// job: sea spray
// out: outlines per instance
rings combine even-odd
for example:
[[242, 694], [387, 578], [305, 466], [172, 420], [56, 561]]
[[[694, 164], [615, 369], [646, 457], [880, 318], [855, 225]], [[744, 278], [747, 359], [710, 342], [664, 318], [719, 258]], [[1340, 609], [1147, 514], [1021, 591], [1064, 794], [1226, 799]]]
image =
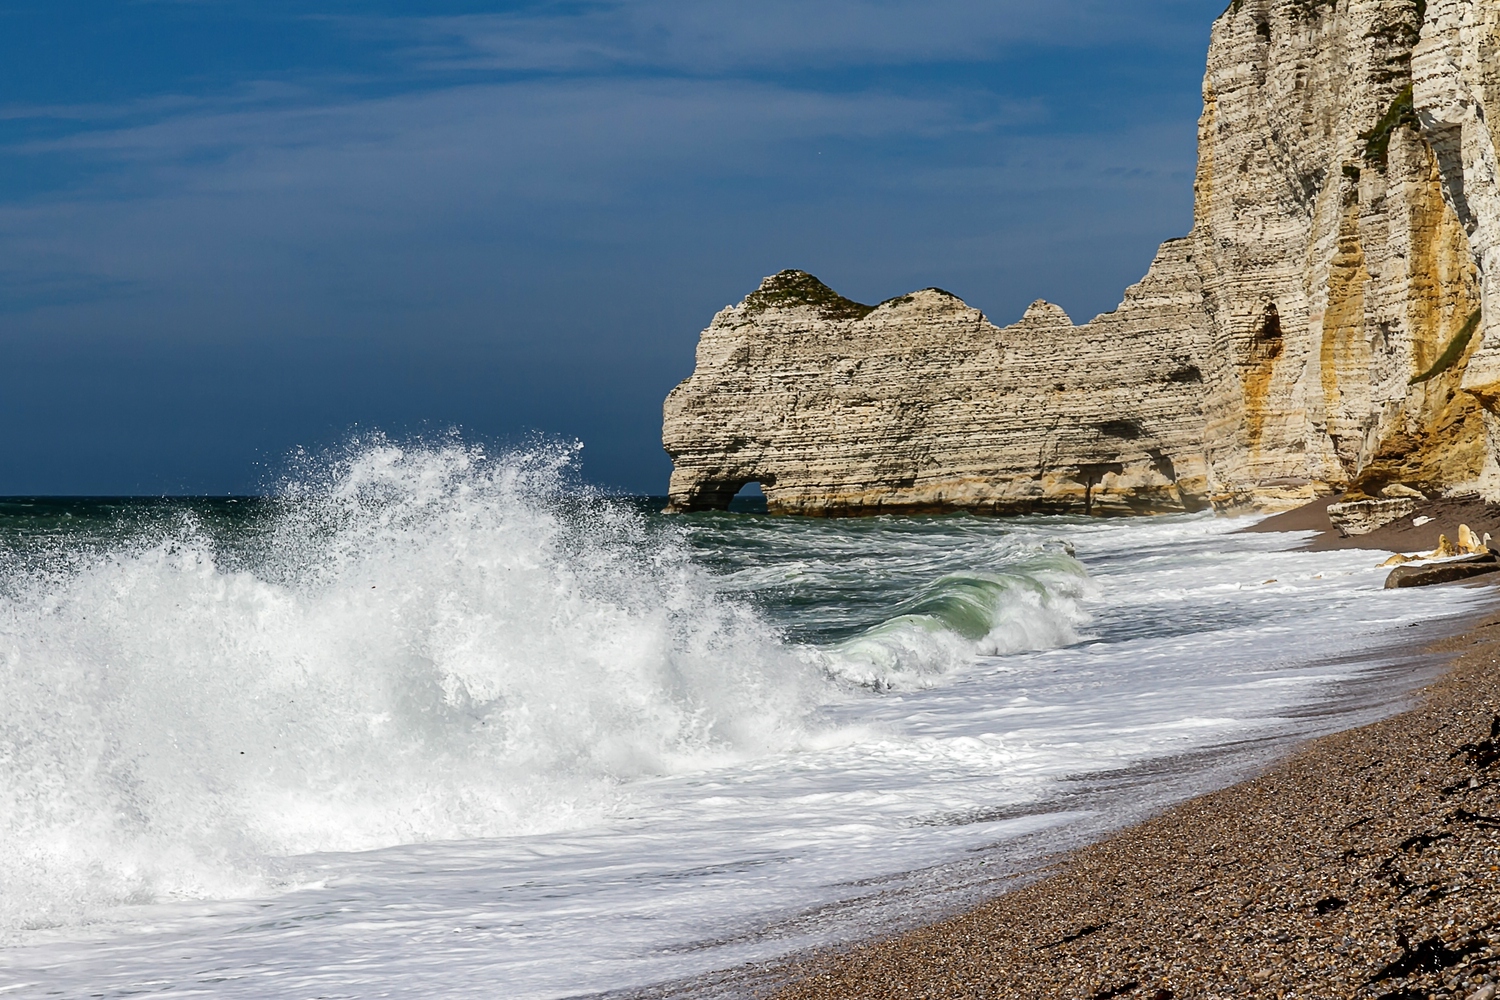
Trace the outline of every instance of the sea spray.
[[647, 535], [639, 515], [601, 503], [572, 518], [559, 511], [571, 449], [551, 448], [493, 458], [459, 444], [414, 449], [378, 442], [355, 449], [287, 489], [262, 533], [229, 550], [189, 518], [95, 552], [10, 564], [0, 606], [0, 830], [0, 927], [10, 930], [75, 919], [113, 903], [254, 891], [263, 884], [267, 856], [551, 830], [598, 821], [624, 780], [788, 747], [821, 684], [740, 602], [724, 601], [668, 534]]
[[0, 934], [93, 918], [121, 903], [255, 894], [276, 887], [285, 856], [585, 828], [627, 809], [636, 779], [728, 766], [838, 740], [818, 714], [823, 705], [880, 690], [928, 686], [980, 654], [1071, 643], [1087, 583], [1080, 566], [1052, 544], [1002, 545], [983, 557], [988, 570], [957, 574], [924, 553], [871, 591], [866, 624], [838, 636], [811, 636], [769, 621], [741, 580], [707, 564], [692, 534], [711, 522], [662, 519], [590, 494], [575, 482], [575, 447], [543, 446], [492, 455], [457, 440], [402, 446], [375, 436], [331, 456], [304, 456], [276, 495], [227, 520], [189, 507], [9, 540], [0, 558], [0, 835]]
[[[4, 712], [5, 794], [20, 803], [36, 865], [0, 858], [41, 908], [12, 927], [108, 912], [109, 927], [25, 933], [0, 953], [4, 995], [261, 997], [339, 993], [417, 996], [551, 998], [635, 988], [875, 933], [947, 911], [995, 885], [996, 862], [1048, 853], [1221, 781], [1291, 740], [1385, 712], [1428, 673], [1422, 628], [1487, 601], [1483, 590], [1388, 592], [1369, 552], [1290, 552], [1296, 539], [1236, 531], [1240, 523], [1203, 515], [1140, 519], [908, 517], [832, 520], [706, 514], [667, 518], [576, 493], [565, 448], [488, 457], [461, 446], [393, 449], [377, 440], [311, 463], [274, 501], [0, 501], [0, 559], [19, 551], [0, 579], [0, 642], [52, 660], [55, 670], [29, 669], [26, 710]], [[298, 740], [276, 787], [235, 780], [239, 749], [257, 735]], [[645, 634], [655, 650], [616, 680], [600, 636]], [[258, 650], [262, 672], [287, 671], [291, 680], [213, 689], [213, 676]], [[370, 833], [420, 842], [377, 850], [278, 857], [306, 843], [379, 843]], [[556, 686], [507, 658], [513, 650], [567, 653]], [[96, 612], [166, 623], [116, 658], [130, 627], [95, 624]], [[171, 734], [175, 756], [142, 761], [125, 752], [140, 733]], [[100, 679], [94, 698], [55, 696], [68, 662]], [[880, 666], [881, 642], [909, 634], [945, 641]], [[628, 715], [624, 741], [608, 746], [574, 733]], [[169, 678], [123, 708], [117, 703], [152, 665]], [[208, 718], [178, 720], [173, 700], [218, 704]], [[495, 738], [498, 722], [532, 725], [524, 746]], [[574, 690], [589, 676], [651, 698]], [[48, 752], [94, 763], [95, 773], [45, 765]], [[486, 829], [535, 833], [442, 841], [436, 835]], [[296, 702], [268, 726], [268, 696]], [[875, 645], [862, 660], [839, 647], [862, 639]], [[174, 894], [252, 899], [171, 902]], [[1042, 648], [987, 658], [984, 649]], [[194, 595], [206, 611], [184, 625]]]

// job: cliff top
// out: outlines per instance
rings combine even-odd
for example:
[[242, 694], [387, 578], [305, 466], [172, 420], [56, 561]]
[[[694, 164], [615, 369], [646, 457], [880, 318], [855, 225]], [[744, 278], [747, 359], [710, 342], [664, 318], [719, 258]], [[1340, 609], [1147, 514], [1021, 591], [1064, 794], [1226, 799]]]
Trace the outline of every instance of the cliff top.
[[828, 320], [851, 319], [858, 320], [868, 315], [876, 307], [859, 303], [841, 296], [812, 275], [804, 271], [788, 269], [764, 279], [757, 290], [746, 297], [742, 304], [748, 311], [754, 313], [772, 309], [781, 309], [805, 306], [817, 308], [821, 317]]
[[908, 304], [928, 292], [966, 306], [961, 298], [941, 288], [932, 287], [891, 298], [875, 306], [863, 304], [842, 296], [809, 273], [789, 268], [763, 279], [758, 289], [743, 300], [741, 307], [751, 315], [770, 310], [803, 307], [816, 308], [822, 320], [861, 320], [882, 307]]

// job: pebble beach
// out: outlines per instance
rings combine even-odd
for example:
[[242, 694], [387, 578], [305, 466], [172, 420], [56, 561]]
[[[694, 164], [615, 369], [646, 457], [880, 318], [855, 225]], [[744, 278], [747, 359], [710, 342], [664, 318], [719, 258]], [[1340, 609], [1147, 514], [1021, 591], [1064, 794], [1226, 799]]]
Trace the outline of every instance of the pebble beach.
[[1491, 1000], [1500, 981], [1500, 615], [1493, 615], [1439, 645], [1454, 656], [1450, 671], [1418, 695], [1411, 710], [1374, 724], [1318, 739], [1259, 777], [1179, 805], [1104, 842], [1057, 860], [1042, 878], [964, 914], [885, 940], [805, 957], [766, 981], [783, 985], [755, 992], [781, 1000], [821, 998], [1065, 998], [1083, 1000], [1249, 997]]

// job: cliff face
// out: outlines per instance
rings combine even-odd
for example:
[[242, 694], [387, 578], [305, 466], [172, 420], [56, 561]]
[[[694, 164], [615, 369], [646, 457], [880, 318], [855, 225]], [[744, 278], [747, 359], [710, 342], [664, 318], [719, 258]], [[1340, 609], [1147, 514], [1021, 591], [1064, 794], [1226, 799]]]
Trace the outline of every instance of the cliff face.
[[[1486, 109], [1500, 108], [1500, 4], [1490, 0], [1430, 0], [1421, 39], [1413, 55], [1414, 100], [1423, 135], [1438, 164], [1444, 196], [1465, 236], [1480, 280], [1484, 309], [1475, 331], [1477, 341], [1461, 385], [1493, 413], [1500, 402], [1500, 309], [1494, 308], [1500, 275], [1500, 184], [1497, 180], [1497, 137], [1488, 129]], [[1494, 481], [1493, 459], [1487, 479]]]
[[[1194, 364], [1205, 330], [1185, 243], [1166, 245], [1152, 276], [1129, 292], [1125, 308], [1092, 324], [1076, 328], [1059, 308], [1039, 301], [1013, 326], [998, 330], [979, 312], [946, 292], [930, 288], [868, 308], [840, 299], [809, 275], [790, 271], [768, 278], [744, 303], [721, 311], [699, 341], [696, 373], [667, 398], [664, 438], [675, 463], [670, 495], [677, 509], [722, 508], [745, 482], [760, 481], [773, 510], [792, 513], [854, 513], [897, 510], [1174, 509], [1204, 506], [1209, 482], [1202, 445], [1202, 373]], [[1167, 313], [1179, 319], [1165, 336], [1151, 318]]]
[[1395, 480], [1451, 487], [1479, 476], [1486, 457], [1484, 422], [1476, 398], [1458, 391], [1468, 354], [1444, 358], [1479, 305], [1479, 272], [1463, 226], [1446, 194], [1442, 162], [1421, 130], [1412, 84], [1412, 50], [1436, 13], [1410, 0], [1283, 0], [1279, 2], [1236, 2], [1215, 24], [1205, 80], [1194, 231], [1207, 312], [1215, 330], [1214, 361], [1231, 369], [1221, 384], [1231, 425], [1208, 435], [1214, 481], [1226, 500], [1264, 505], [1295, 501], [1350, 485], [1371, 489]]
[[1036, 302], [1019, 323], [1001, 329], [948, 293], [930, 289], [870, 307], [847, 301], [802, 272], [784, 272], [715, 318], [700, 340], [696, 371], [665, 402], [664, 443], [674, 462], [672, 509], [721, 508], [745, 482], [760, 481], [772, 511], [825, 514], [948, 509], [1122, 512], [1291, 505], [1338, 488], [1372, 492], [1392, 481], [1446, 489], [1500, 489], [1493, 412], [1500, 407], [1500, 330], [1488, 337], [1496, 310], [1482, 310], [1500, 270], [1500, 186], [1485, 100], [1500, 84], [1500, 0], [1307, 0], [1236, 0], [1214, 26], [1205, 81], [1193, 231], [1163, 246], [1147, 275], [1113, 312], [1076, 327], [1056, 306]]

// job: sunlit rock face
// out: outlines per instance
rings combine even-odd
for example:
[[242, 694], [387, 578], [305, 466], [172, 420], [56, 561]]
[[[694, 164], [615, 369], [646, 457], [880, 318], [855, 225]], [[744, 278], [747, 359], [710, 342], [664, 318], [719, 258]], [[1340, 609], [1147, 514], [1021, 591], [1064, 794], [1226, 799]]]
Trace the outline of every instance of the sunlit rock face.
[[[1500, 185], [1497, 181], [1497, 138], [1487, 125], [1489, 113], [1500, 109], [1500, 2], [1493, 0], [1429, 0], [1421, 38], [1413, 53], [1414, 104], [1423, 140], [1437, 162], [1446, 203], [1464, 235], [1479, 278], [1484, 308], [1474, 326], [1473, 344], [1462, 375], [1461, 388], [1480, 402], [1490, 414], [1500, 411], [1500, 269]], [[1497, 421], [1487, 417], [1490, 434], [1482, 487], [1487, 496], [1500, 493], [1500, 473], [1495, 464]]]
[[1233, 426], [1207, 434], [1214, 486], [1224, 502], [1276, 506], [1352, 485], [1373, 491], [1391, 480], [1449, 487], [1477, 479], [1487, 456], [1484, 420], [1475, 397], [1458, 391], [1472, 345], [1453, 358], [1444, 357], [1480, 305], [1480, 275], [1461, 220], [1447, 195], [1442, 161], [1422, 131], [1412, 86], [1412, 52], [1435, 13], [1410, 0], [1290, 0], [1258, 2], [1234, 2], [1214, 27], [1205, 84], [1193, 234], [1209, 314], [1215, 330], [1215, 362], [1231, 367], [1225, 402]]
[[[1002, 329], [947, 292], [929, 288], [870, 308], [839, 299], [809, 275], [788, 271], [767, 279], [756, 294], [718, 314], [699, 342], [696, 372], [667, 398], [664, 439], [676, 465], [671, 486], [672, 506], [682, 510], [722, 507], [746, 481], [760, 481], [772, 511], [826, 514], [958, 509], [1015, 511], [1076, 509], [1128, 512], [1204, 507], [1209, 483], [1202, 446], [1204, 379], [1194, 362], [1206, 337], [1195, 271], [1186, 262], [1185, 244], [1168, 244], [1148, 279], [1131, 290], [1121, 311], [1078, 327], [1056, 306], [1037, 301], [1017, 324]], [[1175, 321], [1165, 329], [1156, 323], [1169, 314]]]
[[870, 307], [848, 301], [803, 272], [783, 272], [716, 316], [700, 340], [696, 371], [665, 402], [664, 443], [673, 460], [672, 510], [719, 509], [748, 481], [761, 482], [771, 511], [816, 515], [929, 510], [1130, 512], [1289, 506], [1340, 488], [1359, 495], [1398, 481], [1437, 489], [1500, 492], [1494, 412], [1500, 405], [1500, 335], [1490, 302], [1500, 257], [1500, 187], [1485, 101], [1500, 83], [1500, 0], [1238, 0], [1215, 22], [1205, 78], [1193, 231], [1162, 246], [1148, 273], [1116, 310], [1077, 327], [1056, 306], [1036, 302], [1017, 324], [1000, 328], [953, 296], [932, 288]]

